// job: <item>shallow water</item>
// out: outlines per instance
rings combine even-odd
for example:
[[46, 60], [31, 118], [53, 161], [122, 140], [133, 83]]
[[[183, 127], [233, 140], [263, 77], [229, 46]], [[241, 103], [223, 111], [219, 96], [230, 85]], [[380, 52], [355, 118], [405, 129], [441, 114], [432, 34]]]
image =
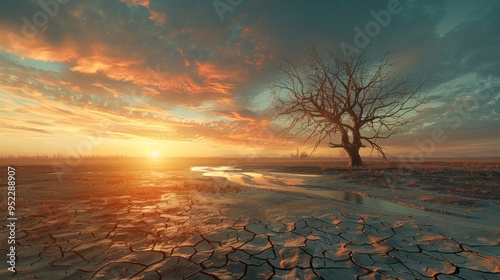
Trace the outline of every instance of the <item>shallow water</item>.
[[282, 173], [270, 173], [265, 175], [261, 173], [253, 172], [243, 172], [239, 169], [227, 166], [217, 167], [210, 167], [203, 166], [199, 167], [192, 167], [190, 171], [197, 172], [203, 172], [203, 176], [212, 177], [223, 177], [234, 183], [260, 188], [269, 189], [288, 192], [301, 193], [308, 195], [314, 195], [332, 199], [346, 201], [357, 204], [363, 205], [370, 208], [375, 208], [391, 212], [414, 214], [421, 214], [423, 211], [378, 199], [364, 196], [359, 194], [342, 191], [331, 190], [321, 187], [308, 186], [304, 185], [305, 178], [315, 176], [320, 177], [321, 175], [298, 174]]
[[317, 196], [362, 205], [369, 208], [394, 213], [417, 215], [439, 218], [454, 219], [482, 224], [481, 220], [470, 217], [459, 216], [447, 213], [439, 213], [412, 208], [383, 200], [365, 196], [359, 194], [344, 191], [332, 190], [325, 187], [306, 185], [304, 180], [310, 177], [321, 177], [322, 175], [299, 174], [270, 172], [265, 174], [256, 172], [245, 172], [240, 169], [229, 166], [211, 167], [203, 166], [191, 167], [192, 172], [203, 172], [203, 176], [212, 177], [222, 177], [232, 182], [243, 185], [260, 188], [288, 192], [299, 193], [307, 195]]

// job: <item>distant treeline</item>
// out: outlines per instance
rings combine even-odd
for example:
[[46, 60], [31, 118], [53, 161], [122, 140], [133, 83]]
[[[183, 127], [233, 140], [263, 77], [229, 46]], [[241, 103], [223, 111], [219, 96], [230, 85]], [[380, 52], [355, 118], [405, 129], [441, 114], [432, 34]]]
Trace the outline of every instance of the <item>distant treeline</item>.
[[0, 159], [61, 159], [74, 158], [95, 159], [117, 158], [125, 158], [129, 157], [125, 155], [92, 155], [76, 156], [60, 154], [49, 155], [45, 154], [29, 155], [4, 155], [0, 154]]

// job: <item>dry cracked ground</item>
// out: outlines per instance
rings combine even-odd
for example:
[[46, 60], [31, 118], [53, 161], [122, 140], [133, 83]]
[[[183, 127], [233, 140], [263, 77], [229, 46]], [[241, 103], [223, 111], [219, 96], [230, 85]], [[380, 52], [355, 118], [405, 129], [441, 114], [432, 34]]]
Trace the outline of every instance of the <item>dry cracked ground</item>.
[[[411, 216], [381, 211], [343, 202], [316, 197], [232, 185], [206, 178], [185, 177], [184, 173], [154, 174], [97, 174], [85, 176], [74, 174], [57, 183], [42, 171], [38, 175], [25, 181], [20, 192], [16, 273], [8, 272], [5, 266], [0, 273], [0, 279], [27, 279], [500, 279], [500, 228], [494, 225], [490, 227], [451, 220], [419, 216]], [[2, 263], [5, 263], [6, 247], [2, 242]], [[7, 236], [3, 227], [1, 236]]]

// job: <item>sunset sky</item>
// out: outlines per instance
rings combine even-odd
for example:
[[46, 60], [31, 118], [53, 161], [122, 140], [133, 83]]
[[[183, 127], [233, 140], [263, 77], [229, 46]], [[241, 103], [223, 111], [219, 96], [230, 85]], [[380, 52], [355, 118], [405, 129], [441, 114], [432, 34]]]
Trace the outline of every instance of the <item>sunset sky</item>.
[[[295, 153], [297, 142], [286, 143], [275, 134], [268, 117], [269, 93], [268, 84], [280, 78], [278, 68], [281, 58], [288, 57], [300, 60], [313, 44], [338, 50], [341, 43], [355, 45], [356, 27], [362, 30], [374, 19], [374, 14], [399, 1], [382, 1], [208, 0], [165, 1], [155, 0], [63, 1], [43, 0], [41, 5], [36, 1], [7, 1], [0, 10], [0, 155], [53, 154], [57, 153], [91, 155], [105, 154], [150, 155], [155, 151], [162, 156], [273, 155]], [[427, 156], [439, 156], [446, 152], [463, 155], [500, 156], [500, 101], [500, 2], [493, 0], [427, 1], [401, 0], [398, 10], [372, 39], [375, 44], [374, 52], [393, 49], [396, 70], [434, 79], [434, 83], [425, 88], [429, 96], [428, 103], [421, 107], [414, 122], [401, 134], [382, 142], [390, 154], [408, 153], [420, 149], [418, 144], [430, 139], [433, 129], [442, 129], [447, 137], [445, 143], [435, 143], [435, 151]], [[326, 141], [316, 154], [337, 156], [341, 151], [329, 149]]]

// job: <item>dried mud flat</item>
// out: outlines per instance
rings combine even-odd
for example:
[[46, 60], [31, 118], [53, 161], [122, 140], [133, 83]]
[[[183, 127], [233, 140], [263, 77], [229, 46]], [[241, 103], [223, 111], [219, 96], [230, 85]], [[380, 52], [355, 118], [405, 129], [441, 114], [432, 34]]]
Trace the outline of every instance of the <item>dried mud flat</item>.
[[[0, 273], [0, 279], [9, 276], [15, 279], [397, 279], [500, 279], [500, 226], [493, 219], [491, 226], [432, 216], [402, 214], [314, 196], [242, 186], [184, 171], [152, 172], [73, 172], [59, 182], [43, 167], [25, 167], [24, 173], [33, 177], [21, 179], [17, 241], [17, 271], [14, 275], [5, 268]], [[1, 257], [4, 264], [7, 250], [2, 244]]]

